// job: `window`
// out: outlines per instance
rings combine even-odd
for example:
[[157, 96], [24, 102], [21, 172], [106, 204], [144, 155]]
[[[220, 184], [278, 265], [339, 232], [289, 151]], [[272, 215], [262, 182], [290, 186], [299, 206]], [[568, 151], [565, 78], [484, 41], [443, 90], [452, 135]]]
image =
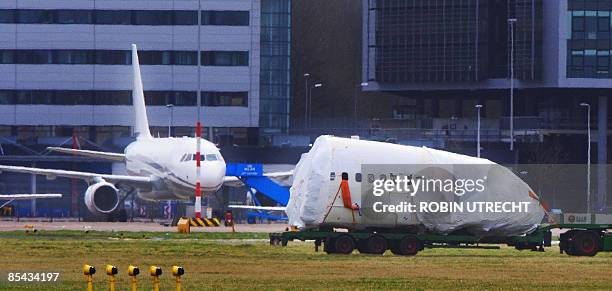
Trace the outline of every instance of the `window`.
[[248, 51], [203, 51], [202, 54], [202, 61], [204, 66], [248, 66], [249, 58]]
[[91, 64], [93, 59], [91, 51], [83, 50], [57, 50], [56, 53], [56, 57], [54, 63], [59, 64]]
[[249, 26], [249, 11], [202, 11], [202, 25], [214, 25], [237, 26]]
[[362, 174], [360, 173], [356, 173], [355, 176], [355, 181], [357, 182], [361, 182], [362, 180]]
[[14, 92], [9, 90], [0, 90], [0, 104], [14, 104]]
[[22, 51], [17, 51], [17, 64], [53, 64], [52, 50], [24, 50]]
[[197, 103], [197, 94], [196, 92], [186, 91], [177, 91], [172, 94], [174, 98], [174, 105], [179, 106], [195, 106]]
[[[131, 55], [129, 51], [120, 51], [107, 50], [103, 51], [95, 51], [95, 64], [114, 65], [126, 65], [131, 64]], [[140, 55], [144, 52], [139, 52], [139, 57]]]
[[14, 55], [14, 51], [10, 50], [0, 50], [0, 64], [11, 64], [15, 63]]
[[134, 20], [133, 25], [172, 25], [172, 11], [162, 11], [144, 10], [139, 11], [134, 11]]
[[173, 64], [176, 65], [197, 65], [197, 54], [196, 52], [188, 51], [175, 51], [173, 57]]
[[[202, 154], [200, 156], [200, 161], [205, 161], [205, 156], [206, 155]], [[192, 154], [192, 160], [194, 160], [195, 161], [197, 156], [196, 154]]]
[[121, 25], [127, 25], [131, 24], [131, 11], [124, 11], [102, 10], [95, 10], [95, 23], [98, 24]]
[[92, 11], [88, 10], [57, 10], [55, 14], [56, 14], [56, 23], [61, 24], [92, 24]]
[[64, 91], [55, 91], [54, 105], [93, 105], [93, 92], [89, 91], [69, 90]]
[[248, 106], [248, 92], [203, 92], [202, 96], [204, 101], [202, 103], [206, 106], [244, 106], [244, 107]]
[[51, 12], [50, 10], [18, 10], [18, 23], [26, 24], [30, 23], [31, 24], [48, 24], [53, 22]]
[[132, 105], [131, 91], [96, 91], [94, 99], [95, 99], [95, 105]]
[[1, 11], [0, 9], [0, 23], [15, 23], [15, 10], [2, 9]]
[[176, 25], [197, 25], [198, 21], [197, 16], [197, 12], [195, 11], [173, 11], [174, 21], [173, 19], [173, 24]]
[[206, 160], [209, 161], [217, 161], [218, 159], [216, 155], [214, 154], [207, 154], [206, 156]]

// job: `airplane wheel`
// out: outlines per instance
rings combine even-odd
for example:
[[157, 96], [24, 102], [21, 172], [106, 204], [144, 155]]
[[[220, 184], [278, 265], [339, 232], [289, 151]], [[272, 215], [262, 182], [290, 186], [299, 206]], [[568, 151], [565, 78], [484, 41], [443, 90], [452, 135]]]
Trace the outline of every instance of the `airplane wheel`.
[[341, 235], [341, 236], [335, 239], [334, 248], [335, 248], [335, 252], [339, 254], [348, 254], [352, 253], [355, 248], [355, 244], [353, 238], [347, 235]]

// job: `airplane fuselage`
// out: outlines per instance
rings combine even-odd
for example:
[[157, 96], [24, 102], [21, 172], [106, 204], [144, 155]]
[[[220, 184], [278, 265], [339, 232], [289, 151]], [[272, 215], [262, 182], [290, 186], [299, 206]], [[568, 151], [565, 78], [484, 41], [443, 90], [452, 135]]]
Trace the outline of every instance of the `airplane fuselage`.
[[[126, 168], [129, 175], [151, 177], [154, 182], [151, 189], [138, 189], [138, 197], [147, 200], [186, 200], [195, 196], [195, 186], [197, 181], [196, 172], [196, 138], [186, 137], [179, 138], [164, 138], [142, 139], [137, 140], [126, 147], [125, 151], [126, 163]], [[201, 162], [200, 183], [203, 194], [215, 192], [222, 186], [226, 168], [225, 162], [216, 146], [205, 139], [201, 139]]]

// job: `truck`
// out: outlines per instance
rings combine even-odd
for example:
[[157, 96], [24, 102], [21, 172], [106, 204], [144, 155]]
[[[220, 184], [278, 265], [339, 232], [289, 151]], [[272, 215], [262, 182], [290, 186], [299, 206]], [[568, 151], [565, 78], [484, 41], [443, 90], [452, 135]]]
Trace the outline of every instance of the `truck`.
[[358, 230], [337, 229], [328, 227], [322, 227], [314, 229], [300, 230], [294, 229], [279, 233], [270, 233], [270, 244], [286, 246], [290, 240], [313, 241], [317, 252], [322, 244], [324, 251], [328, 254], [351, 254], [356, 248], [360, 253], [381, 255], [389, 249], [394, 255], [411, 256], [426, 248], [448, 247], [453, 248], [499, 248], [500, 243], [514, 247], [518, 250], [525, 250], [544, 251], [544, 247], [550, 247], [552, 243], [552, 229], [558, 229], [563, 230], [559, 237], [559, 244], [560, 252], [572, 256], [594, 256], [599, 252], [605, 252], [612, 251], [612, 235], [609, 231], [612, 227], [612, 215], [608, 214], [574, 213], [552, 214], [554, 223], [540, 225], [536, 230], [528, 234], [518, 236], [482, 237], [466, 234], [450, 234], [446, 235], [429, 233], [407, 232], [402, 229], [382, 229], [370, 228]]

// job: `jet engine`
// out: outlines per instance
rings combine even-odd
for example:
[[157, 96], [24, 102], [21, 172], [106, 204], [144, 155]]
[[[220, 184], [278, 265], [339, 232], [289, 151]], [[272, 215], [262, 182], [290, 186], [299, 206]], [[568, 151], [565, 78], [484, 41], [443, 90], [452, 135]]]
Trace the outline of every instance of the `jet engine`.
[[116, 210], [119, 204], [119, 194], [117, 188], [112, 184], [105, 181], [101, 181], [96, 183], [89, 186], [86, 191], [84, 199], [85, 199], [85, 203], [90, 212], [97, 215], [103, 215], [111, 213]]

